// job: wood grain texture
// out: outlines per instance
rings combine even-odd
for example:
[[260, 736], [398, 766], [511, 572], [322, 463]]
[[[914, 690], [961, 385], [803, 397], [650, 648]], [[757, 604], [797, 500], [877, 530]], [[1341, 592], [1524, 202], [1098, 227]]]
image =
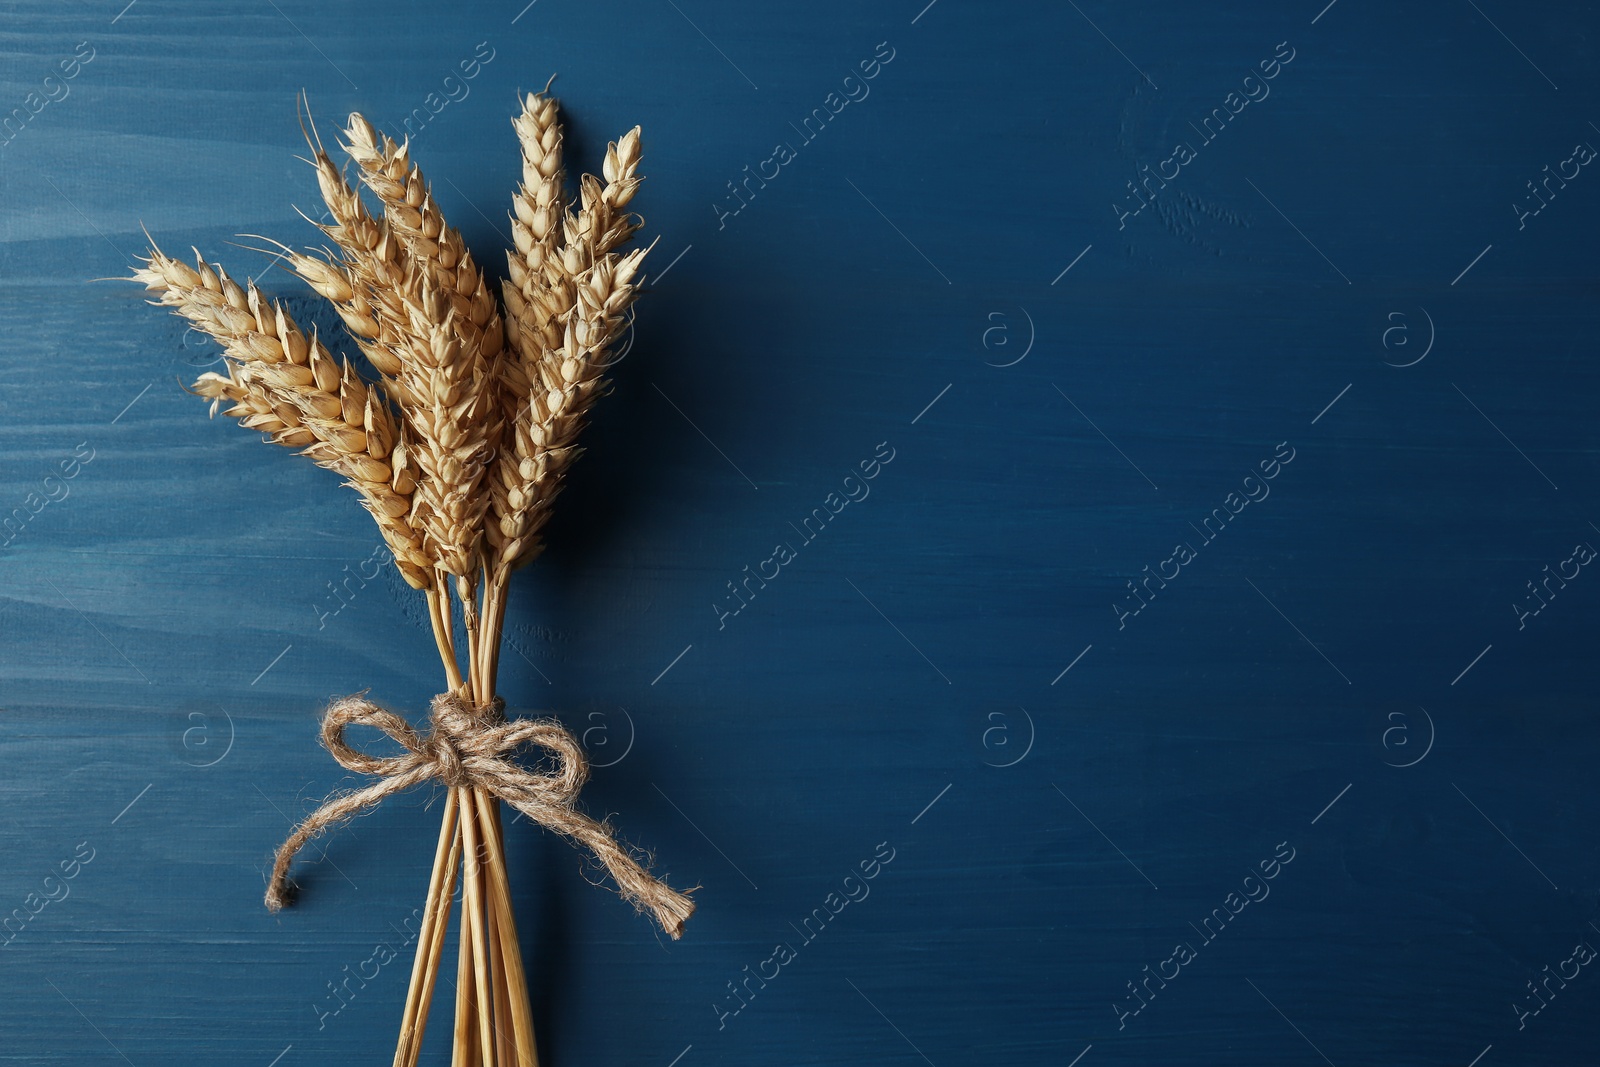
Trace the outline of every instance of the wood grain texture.
[[[415, 108], [413, 149], [480, 262], [497, 271], [517, 169], [515, 97], [559, 71], [571, 168], [597, 169], [606, 140], [643, 125], [645, 236], [661, 235], [631, 343], [549, 528], [549, 551], [516, 582], [501, 680], [512, 705], [560, 714], [600, 767], [584, 795], [701, 905], [679, 944], [656, 936], [565, 843], [514, 825], [507, 845], [546, 1063], [1439, 1064], [1571, 1064], [1593, 1058], [1594, 969], [1528, 993], [1599, 936], [1594, 645], [1600, 577], [1567, 560], [1597, 544], [1595, 176], [1545, 182], [1596, 130], [1595, 13], [1583, 5], [1193, 5], [725, 4], [250, 5], [14, 3], [0, 28], [0, 112], [23, 107], [0, 149], [0, 513], [13, 519], [0, 559], [0, 915], [22, 913], [0, 937], [0, 1061], [292, 1065], [381, 1059], [394, 1036], [442, 798], [423, 792], [391, 800], [306, 856], [300, 904], [274, 917], [259, 902], [274, 845], [343, 775], [314, 741], [325, 701], [359, 689], [419, 716], [440, 684], [424, 616], [396, 576], [372, 574], [377, 532], [335, 478], [218, 420], [179, 388], [217, 353], [112, 277], [151, 234], [252, 276], [344, 347], [334, 319], [267, 258], [226, 244], [244, 231], [305, 243], [318, 236], [291, 208], [316, 202], [293, 109], [303, 86], [326, 130], [356, 108], [396, 133]], [[1192, 155], [1135, 216], [1129, 185], [1159, 171], [1181, 141]], [[437, 1024], [424, 1062], [445, 1062]]]

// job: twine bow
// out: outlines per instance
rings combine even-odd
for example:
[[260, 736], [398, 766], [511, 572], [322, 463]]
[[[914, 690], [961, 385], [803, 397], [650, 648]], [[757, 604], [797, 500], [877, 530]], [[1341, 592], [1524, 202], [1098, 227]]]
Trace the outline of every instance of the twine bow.
[[[572, 806], [590, 773], [583, 748], [569, 730], [553, 719], [502, 720], [502, 700], [479, 708], [448, 692], [433, 698], [430, 731], [422, 736], [403, 718], [370, 702], [361, 694], [340, 698], [328, 706], [322, 722], [322, 741], [339, 764], [353, 772], [380, 776], [377, 783], [333, 795], [302, 821], [279, 849], [265, 900], [273, 912], [290, 903], [289, 867], [297, 851], [315, 835], [381, 802], [386, 797], [434, 778], [453, 788], [481, 788], [539, 823], [587, 847], [610, 873], [621, 895], [642, 911], [648, 909], [674, 939], [695, 907], [690, 899], [648, 873], [617, 840], [610, 824], [593, 820]], [[343, 733], [352, 725], [369, 726], [389, 735], [407, 751], [392, 757], [371, 756], [347, 744]], [[554, 768], [548, 773], [532, 772], [506, 758], [526, 743], [543, 747], [554, 757]]]

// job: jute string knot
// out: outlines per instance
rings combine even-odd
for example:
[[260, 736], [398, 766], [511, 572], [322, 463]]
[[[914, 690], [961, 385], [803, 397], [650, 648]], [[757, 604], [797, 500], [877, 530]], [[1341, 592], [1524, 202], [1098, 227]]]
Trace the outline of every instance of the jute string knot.
[[458, 698], [449, 697], [435, 702], [432, 715], [432, 731], [423, 741], [423, 754], [437, 765], [436, 776], [448, 787], [465, 787], [473, 784], [465, 768], [464, 756], [472, 754], [474, 743], [482, 726], [503, 722], [503, 701], [497, 697], [492, 705], [476, 710]]
[[[578, 739], [555, 719], [503, 719], [503, 700], [477, 706], [450, 692], [433, 697], [429, 733], [420, 735], [406, 719], [367, 700], [364, 693], [336, 699], [324, 712], [321, 739], [336, 761], [349, 771], [378, 776], [378, 782], [329, 797], [297, 826], [278, 850], [265, 902], [275, 912], [292, 901], [288, 870], [295, 855], [312, 837], [378, 804], [388, 796], [435, 778], [451, 788], [476, 788], [512, 806], [537, 823], [586, 847], [612, 876], [621, 895], [642, 911], [648, 910], [674, 939], [680, 936], [683, 923], [695, 910], [692, 900], [651, 875], [617, 839], [609, 822], [596, 822], [573, 806], [589, 775], [589, 764]], [[349, 726], [368, 726], [388, 735], [406, 751], [389, 757], [370, 755], [346, 743], [345, 732]], [[531, 771], [507, 758], [516, 750], [530, 744], [546, 749], [553, 763], [549, 771]]]

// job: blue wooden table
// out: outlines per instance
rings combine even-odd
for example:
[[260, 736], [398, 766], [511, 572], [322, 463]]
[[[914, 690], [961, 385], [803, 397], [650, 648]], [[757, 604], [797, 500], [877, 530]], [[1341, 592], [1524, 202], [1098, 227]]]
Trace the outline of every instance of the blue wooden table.
[[[438, 790], [397, 797], [307, 852], [298, 907], [273, 916], [260, 903], [271, 852], [295, 819], [348, 778], [315, 743], [327, 699], [359, 689], [419, 717], [441, 682], [421, 605], [383, 562], [375, 529], [334, 477], [217, 419], [182, 389], [218, 351], [120, 283], [149, 233], [175, 254], [191, 245], [282, 298], [347, 351], [335, 319], [241, 232], [313, 244], [314, 176], [301, 161], [294, 95], [304, 87], [326, 135], [352, 109], [411, 142], [441, 204], [484, 264], [499, 270], [519, 161], [508, 117], [557, 71], [572, 170], [597, 169], [606, 141], [643, 124], [649, 290], [538, 561], [516, 581], [501, 686], [514, 708], [554, 712], [583, 737], [598, 769], [583, 798], [700, 901], [682, 942], [670, 942], [611, 893], [577, 850], [521, 822], [508, 843], [543, 1055], [549, 1064], [1535, 1064], [1591, 1062], [1597, 1033], [1600, 862], [1595, 855], [1597, 457], [1597, 15], [1588, 5], [1412, 4], [809, 3], [354, 5], [87, 0], [11, 4], [0, 28], [0, 916], [0, 1062], [273, 1065], [388, 1062], [438, 823]], [[446, 1062], [440, 1023], [424, 1061]]]

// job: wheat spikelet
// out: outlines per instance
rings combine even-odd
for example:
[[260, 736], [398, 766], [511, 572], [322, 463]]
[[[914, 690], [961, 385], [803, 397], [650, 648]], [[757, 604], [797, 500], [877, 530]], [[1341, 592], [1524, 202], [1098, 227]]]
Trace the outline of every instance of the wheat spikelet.
[[153, 245], [145, 266], [131, 275], [158, 296], [155, 302], [169, 307], [217, 340], [229, 358], [225, 373], [202, 373], [192, 389], [212, 401], [212, 414], [227, 400], [226, 413], [283, 445], [298, 448], [318, 464], [344, 476], [373, 515], [402, 575], [416, 588], [424, 587], [427, 561], [420, 538], [407, 521], [415, 482], [402, 432], [386, 402], [372, 391], [348, 363], [336, 360], [314, 334], [308, 338], [279, 303], [267, 300], [252, 282], [242, 288], [223, 271], [197, 255], [195, 268], [167, 256]]
[[602, 170], [604, 185], [592, 175], [585, 174], [581, 182], [579, 212], [566, 215], [567, 245], [585, 249], [590, 265], [632, 236], [643, 222], [639, 217], [624, 211], [633, 198], [641, 181], [636, 173], [642, 152], [641, 127], [635, 126], [618, 141], [609, 143]]

